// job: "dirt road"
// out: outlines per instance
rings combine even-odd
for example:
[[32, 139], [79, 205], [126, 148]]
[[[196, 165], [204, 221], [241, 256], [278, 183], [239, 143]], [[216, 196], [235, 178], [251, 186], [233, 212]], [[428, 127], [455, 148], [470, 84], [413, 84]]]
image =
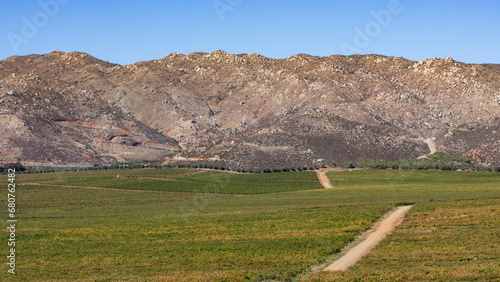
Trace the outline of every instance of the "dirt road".
[[327, 189], [334, 188], [329, 179], [326, 175], [327, 172], [334, 171], [347, 171], [358, 170], [358, 168], [351, 169], [336, 167], [330, 168], [332, 167], [328, 168], [322, 168], [316, 171], [318, 179], [322, 186]]
[[436, 152], [436, 148], [434, 140], [435, 140], [435, 137], [430, 138], [424, 139], [424, 142], [428, 145], [430, 152], [430, 154], [434, 154]]
[[382, 220], [375, 225], [375, 230], [367, 233], [363, 236], [366, 236], [362, 242], [350, 249], [339, 259], [326, 268], [325, 270], [334, 271], [343, 271], [353, 265], [369, 252], [374, 247], [390, 232], [401, 222], [405, 214], [409, 211], [412, 206], [401, 206], [387, 214]]
[[[434, 141], [437, 138], [433, 137], [431, 138], [427, 138], [422, 141], [427, 144], [430, 151], [429, 155], [431, 155], [435, 153], [436, 151], [436, 145]], [[420, 159], [428, 158], [426, 153], [423, 155], [417, 158]]]
[[317, 176], [319, 181], [323, 187], [327, 189], [332, 188], [334, 188], [330, 181], [326, 175], [326, 173], [328, 170], [321, 169], [316, 171], [317, 172]]

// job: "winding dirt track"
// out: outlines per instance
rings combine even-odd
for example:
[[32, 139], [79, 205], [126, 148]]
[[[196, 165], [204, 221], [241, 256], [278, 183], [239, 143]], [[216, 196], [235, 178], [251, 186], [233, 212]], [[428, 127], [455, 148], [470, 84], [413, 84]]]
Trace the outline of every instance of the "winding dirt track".
[[323, 187], [327, 189], [334, 188], [330, 181], [326, 175], [326, 171], [317, 171], [317, 176], [319, 180], [319, 181]]
[[321, 170], [316, 170], [317, 175], [318, 179], [322, 186], [326, 189], [334, 188], [329, 179], [326, 175], [326, 172], [331, 171], [333, 170], [323, 169], [319, 169]]
[[334, 187], [327, 176], [326, 175], [327, 172], [336, 171], [346, 171], [359, 170], [359, 168], [348, 169], [346, 168], [332, 167], [334, 168], [322, 168], [316, 171], [318, 179], [321, 184], [325, 189], [329, 189], [334, 188]]
[[[435, 153], [436, 151], [436, 145], [434, 141], [435, 139], [435, 137], [431, 137], [433, 138], [427, 138], [422, 141], [427, 144], [430, 151], [429, 155], [431, 155]], [[417, 158], [419, 159], [423, 159], [428, 158], [426, 153], [423, 155]]]
[[372, 248], [376, 246], [379, 242], [385, 238], [387, 234], [393, 230], [403, 219], [405, 214], [410, 210], [412, 206], [401, 206], [387, 214], [382, 220], [375, 225], [375, 230], [365, 234], [365, 238], [362, 242], [350, 249], [339, 259], [326, 268], [325, 270], [334, 271], [343, 271], [356, 263], [364, 256], [370, 252]]

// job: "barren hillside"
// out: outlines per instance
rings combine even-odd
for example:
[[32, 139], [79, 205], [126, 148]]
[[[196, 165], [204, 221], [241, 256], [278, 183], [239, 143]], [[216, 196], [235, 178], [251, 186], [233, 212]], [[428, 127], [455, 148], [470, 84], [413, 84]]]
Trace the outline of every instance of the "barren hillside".
[[343, 164], [361, 157], [371, 158], [397, 159], [420, 156], [430, 151], [422, 139], [435, 137], [438, 150], [469, 157], [484, 164], [498, 164], [500, 159], [500, 67], [496, 65], [474, 65], [457, 62], [449, 58], [441, 59], [433, 58], [418, 62], [401, 58], [367, 55], [316, 57], [302, 54], [283, 59], [270, 59], [254, 54], [235, 55], [217, 51], [212, 53], [172, 54], [161, 59], [122, 66], [100, 61], [87, 54], [55, 52], [49, 54], [9, 58], [0, 62], [0, 145], [0, 160], [58, 164], [84, 164], [124, 161], [153, 161], [162, 163], [180, 160], [199, 161], [219, 160], [229, 166], [263, 168], [315, 164]]

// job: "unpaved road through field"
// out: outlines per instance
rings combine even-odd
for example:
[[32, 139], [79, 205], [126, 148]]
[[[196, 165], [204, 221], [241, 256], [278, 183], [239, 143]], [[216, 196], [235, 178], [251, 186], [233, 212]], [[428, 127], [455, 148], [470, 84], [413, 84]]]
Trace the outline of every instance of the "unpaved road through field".
[[326, 172], [329, 170], [318, 170], [316, 171], [318, 179], [322, 186], [327, 189], [332, 188], [334, 188], [329, 179], [326, 175]]
[[393, 230], [403, 219], [406, 213], [410, 210], [412, 206], [401, 206], [387, 214], [382, 220], [375, 225], [375, 230], [365, 234], [366, 238], [362, 242], [350, 249], [339, 259], [326, 268], [325, 270], [334, 271], [343, 271], [356, 263], [364, 256], [369, 253], [372, 248], [376, 246], [379, 242], [385, 238], [387, 234]]
[[316, 170], [317, 176], [320, 183], [323, 187], [327, 189], [334, 188], [334, 187], [331, 183], [329, 178], [326, 175], [327, 172], [334, 171], [338, 171], [336, 172], [343, 171], [347, 171], [358, 170], [358, 168], [350, 169], [335, 167], [333, 168], [322, 168], [318, 170]]

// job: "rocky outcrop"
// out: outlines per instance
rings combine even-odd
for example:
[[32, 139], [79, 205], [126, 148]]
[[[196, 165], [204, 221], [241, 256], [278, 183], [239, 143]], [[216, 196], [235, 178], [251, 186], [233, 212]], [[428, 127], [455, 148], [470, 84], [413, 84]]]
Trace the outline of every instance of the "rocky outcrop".
[[[450, 58], [433, 58], [417, 62], [401, 58], [367, 55], [317, 57], [301, 54], [284, 59], [271, 59], [255, 54], [229, 54], [219, 50], [212, 53], [171, 54], [161, 59], [122, 66], [100, 61], [87, 54], [55, 52], [49, 54], [9, 58], [0, 62], [0, 123], [2, 151], [20, 151], [14, 158], [27, 161], [76, 162], [111, 162], [119, 160], [149, 160], [164, 162], [178, 157], [193, 160], [203, 160], [217, 156], [231, 166], [270, 167], [322, 163], [342, 165], [359, 157], [395, 159], [418, 156], [426, 153], [426, 144], [419, 140], [435, 136], [438, 149], [469, 157], [483, 163], [498, 164], [500, 156], [494, 148], [499, 146], [495, 128], [500, 122], [500, 67], [496, 65], [474, 65], [457, 62]], [[0, 154], [1, 161], [11, 161]]]

